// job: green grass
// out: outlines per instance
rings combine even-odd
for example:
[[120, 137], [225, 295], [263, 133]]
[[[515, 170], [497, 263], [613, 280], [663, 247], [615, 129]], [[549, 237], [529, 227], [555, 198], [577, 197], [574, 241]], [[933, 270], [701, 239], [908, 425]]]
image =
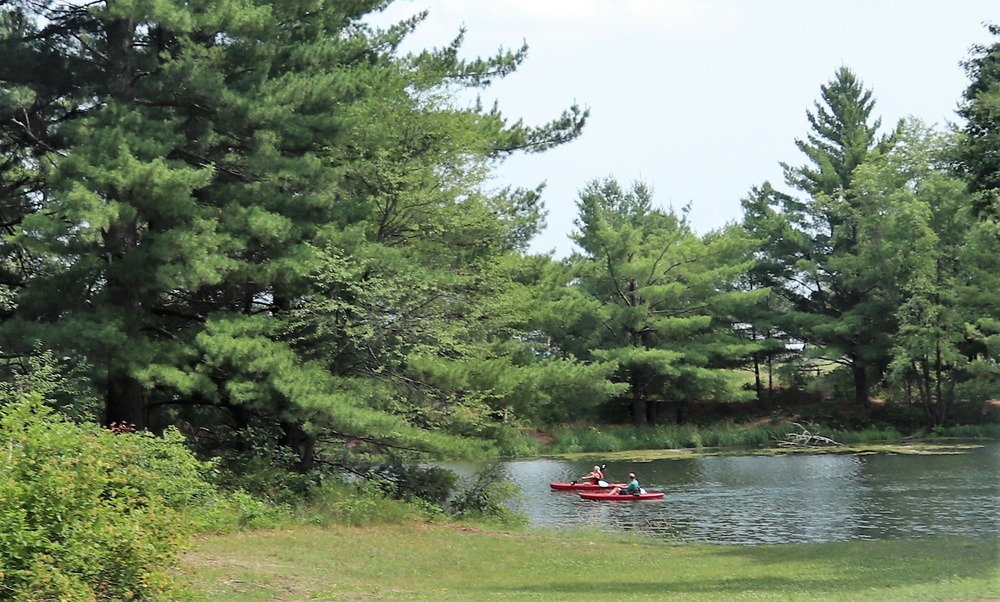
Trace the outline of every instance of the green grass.
[[761, 546], [678, 545], [649, 539], [597, 533], [500, 533], [440, 524], [412, 524], [403, 526], [319, 527], [201, 537], [183, 558], [179, 577], [196, 594], [193, 599], [225, 602], [351, 600], [519, 600], [572, 601], [601, 599], [699, 601], [739, 600], [882, 601], [1000, 601], [1000, 549], [997, 542], [950, 540], [862, 542]]
[[584, 426], [568, 426], [556, 429], [551, 433], [554, 440], [548, 452], [553, 453], [607, 452], [653, 449], [698, 449], [707, 447], [744, 448], [770, 446], [790, 432], [798, 432], [799, 428], [789, 424], [770, 425], [766, 424], [740, 425], [725, 420], [713, 425], [680, 425], [670, 424], [638, 429], [628, 425]]
[[[638, 428], [627, 425], [575, 425], [563, 426], [552, 431], [553, 443], [545, 450], [547, 454], [610, 453], [642, 450], [691, 449], [717, 448], [727, 450], [743, 450], [773, 448], [790, 433], [801, 433], [803, 427], [787, 422], [774, 423], [762, 422], [738, 424], [727, 420], [707, 425], [687, 424], [683, 425], [669, 424]], [[809, 431], [849, 446], [900, 443], [908, 438], [892, 426], [872, 426], [850, 430], [844, 430], [809, 424]], [[982, 424], [938, 428], [917, 438], [924, 441], [934, 441], [948, 439], [1000, 439], [1000, 424]]]

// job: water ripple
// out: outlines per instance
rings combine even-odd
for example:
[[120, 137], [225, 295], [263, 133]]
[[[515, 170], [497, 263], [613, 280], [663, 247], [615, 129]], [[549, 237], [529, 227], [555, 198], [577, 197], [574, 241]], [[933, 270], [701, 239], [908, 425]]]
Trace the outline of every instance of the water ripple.
[[544, 459], [506, 464], [507, 475], [525, 494], [521, 507], [535, 525], [553, 528], [584, 528], [605, 531], [636, 531], [674, 540], [743, 545], [960, 536], [1000, 540], [1000, 485], [997, 468], [1000, 444], [991, 444], [967, 453], [936, 456], [914, 455], [850, 455], [713, 457], [660, 460], [638, 464], [610, 463], [606, 472], [611, 480], [636, 470], [645, 488], [667, 492], [663, 500], [605, 503], [582, 500], [572, 492], [552, 492], [547, 482], [571, 480], [588, 471], [593, 462]]

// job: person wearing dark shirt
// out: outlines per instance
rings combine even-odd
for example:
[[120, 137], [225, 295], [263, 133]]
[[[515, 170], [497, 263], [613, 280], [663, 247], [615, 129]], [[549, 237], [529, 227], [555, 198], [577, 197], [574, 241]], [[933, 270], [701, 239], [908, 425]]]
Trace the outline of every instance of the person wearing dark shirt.
[[628, 476], [630, 480], [625, 487], [615, 487], [609, 492], [610, 494], [631, 495], [637, 495], [641, 493], [641, 487], [634, 472], [630, 472]]

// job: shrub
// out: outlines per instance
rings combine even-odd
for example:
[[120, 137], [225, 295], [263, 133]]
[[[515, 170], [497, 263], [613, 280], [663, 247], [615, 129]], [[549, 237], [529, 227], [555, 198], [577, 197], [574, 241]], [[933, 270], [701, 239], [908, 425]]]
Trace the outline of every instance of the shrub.
[[531, 457], [540, 453], [541, 445], [527, 434], [510, 427], [499, 428], [495, 426], [494, 431], [494, 439], [498, 448], [500, 457], [508, 458]]
[[990, 423], [991, 424], [969, 425], [943, 426], [934, 427], [930, 434], [932, 438], [953, 438], [976, 439], [995, 439], [1000, 438], [1000, 424]]
[[190, 509], [188, 516], [195, 531], [202, 533], [226, 533], [242, 529], [273, 529], [285, 526], [293, 521], [294, 510], [292, 506], [272, 502], [252, 495], [243, 490], [234, 490], [218, 496], [195, 508]]
[[0, 414], [0, 536], [0, 598], [16, 600], [60, 599], [71, 600], [166, 599], [171, 584], [165, 570], [188, 536], [191, 526], [179, 511], [210, 495], [212, 488], [200, 476], [205, 467], [180, 442], [180, 434], [170, 432], [164, 440], [140, 433], [115, 433], [95, 426], [72, 424], [45, 407], [38, 395], [5, 406]]
[[443, 506], [451, 495], [458, 479], [454, 472], [445, 468], [434, 466], [425, 466], [393, 458], [384, 465], [369, 469], [370, 473], [380, 478], [380, 484], [387, 495], [400, 500], [411, 501], [419, 499], [435, 505]]
[[582, 447], [575, 431], [569, 428], [560, 428], [555, 430], [551, 433], [553, 440], [550, 446], [552, 452], [557, 453], [575, 453], [584, 451]]
[[354, 526], [363, 526], [377, 524], [394, 524], [414, 521], [440, 519], [443, 515], [443, 509], [416, 497], [408, 501], [388, 497], [381, 486], [375, 482], [361, 480], [354, 483], [327, 483], [315, 490], [311, 495], [308, 503], [301, 506], [299, 518], [303, 522], [325, 526], [333, 524], [346, 524]]
[[0, 367], [0, 398], [5, 404], [14, 401], [25, 395], [36, 393], [43, 397], [48, 405], [69, 418], [78, 421], [94, 420], [102, 407], [100, 398], [91, 384], [90, 366], [80, 362], [60, 360], [52, 350], [45, 349], [39, 345], [15, 362], [10, 362]]
[[232, 432], [220, 431], [221, 451], [217, 456], [219, 470], [217, 483], [226, 490], [246, 492], [267, 504], [277, 508], [289, 508], [297, 504], [322, 482], [322, 476], [319, 472], [301, 473], [294, 469], [300, 458], [289, 448], [278, 444], [279, 435], [275, 430], [261, 427], [248, 427]]
[[528, 521], [527, 517], [518, 511], [516, 507], [520, 500], [517, 486], [506, 480], [499, 465], [493, 465], [477, 473], [470, 487], [458, 495], [451, 503], [451, 509], [456, 518], [480, 521], [508, 528], [524, 526]]

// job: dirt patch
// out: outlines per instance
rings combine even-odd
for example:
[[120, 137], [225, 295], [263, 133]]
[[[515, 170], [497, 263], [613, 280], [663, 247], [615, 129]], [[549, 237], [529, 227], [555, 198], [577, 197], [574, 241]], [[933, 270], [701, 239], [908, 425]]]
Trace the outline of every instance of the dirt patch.
[[554, 437], [544, 432], [533, 429], [522, 429], [521, 432], [525, 435], [536, 441], [544, 447], [549, 446], [555, 441]]

